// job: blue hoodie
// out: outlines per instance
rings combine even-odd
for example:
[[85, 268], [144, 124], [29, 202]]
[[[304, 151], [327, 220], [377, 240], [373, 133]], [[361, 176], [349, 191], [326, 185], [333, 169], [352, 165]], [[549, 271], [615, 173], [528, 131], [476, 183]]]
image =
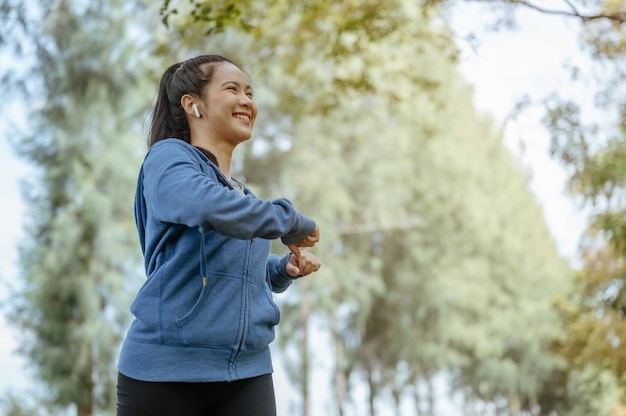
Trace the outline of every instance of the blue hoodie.
[[293, 280], [285, 271], [290, 256], [270, 255], [271, 239], [280, 238], [285, 245], [301, 241], [315, 229], [314, 221], [298, 213], [287, 199], [270, 201], [257, 198], [246, 187], [243, 195], [234, 190], [226, 177], [201, 151], [179, 139], [167, 139], [158, 142], [151, 147], [140, 170], [135, 199], [135, 218], [145, 262], [147, 279], [139, 291], [131, 307], [134, 319], [121, 349], [118, 368], [122, 374], [137, 380], [195, 382], [230, 381], [272, 373], [272, 366], [268, 344], [274, 339], [274, 326], [279, 323], [280, 313], [272, 298], [272, 292], [283, 292]]

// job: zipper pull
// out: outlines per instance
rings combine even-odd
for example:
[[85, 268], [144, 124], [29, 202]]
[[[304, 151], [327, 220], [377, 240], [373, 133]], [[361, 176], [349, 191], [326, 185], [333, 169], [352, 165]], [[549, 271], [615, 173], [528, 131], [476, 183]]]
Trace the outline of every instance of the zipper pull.
[[208, 278], [204, 277], [202, 279], [203, 286], [206, 287], [207, 285], [207, 279]]

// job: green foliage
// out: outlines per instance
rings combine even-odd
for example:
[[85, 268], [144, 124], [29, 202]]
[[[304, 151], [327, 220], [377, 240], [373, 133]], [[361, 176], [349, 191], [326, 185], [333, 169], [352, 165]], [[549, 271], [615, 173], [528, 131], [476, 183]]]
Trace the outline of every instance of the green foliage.
[[[198, 1], [190, 0], [191, 7], [190, 16], [195, 23], [204, 26], [204, 35], [209, 35], [221, 32], [227, 27], [236, 27], [248, 31], [252, 30], [253, 26], [247, 21], [251, 18], [242, 13], [242, 8], [247, 8], [251, 6], [251, 1]], [[160, 10], [162, 21], [167, 27], [169, 24], [169, 19], [171, 15], [179, 14], [177, 8], [170, 8], [171, 0], [165, 0]]]
[[0, 409], [2, 410], [2, 414], [6, 416], [42, 416], [43, 414], [38, 407], [31, 405], [25, 404], [23, 398], [18, 397], [13, 394], [5, 393], [3, 397], [0, 400]]
[[[197, 52], [222, 52], [249, 66], [261, 110], [253, 142], [242, 149], [238, 160], [240, 173], [262, 198], [286, 195], [321, 225], [323, 240], [314, 250], [324, 264], [318, 275], [297, 283], [283, 299], [282, 346], [300, 352], [291, 363], [294, 381], [301, 385], [306, 404], [312, 335], [322, 330], [331, 336], [335, 349], [335, 379], [369, 382], [373, 403], [390, 391], [397, 401], [429, 385], [436, 374], [453, 374], [455, 386], [471, 401], [505, 404], [510, 415], [539, 406], [547, 412], [551, 396], [554, 409], [580, 414], [604, 411], [616, 393], [615, 364], [622, 358], [615, 353], [603, 368], [585, 365], [608, 351], [605, 332], [598, 331], [579, 366], [568, 352], [588, 331], [563, 331], [562, 321], [598, 329], [599, 320], [590, 319], [598, 304], [569, 321], [556, 315], [551, 303], [558, 292], [568, 292], [569, 269], [557, 255], [538, 206], [526, 188], [522, 173], [503, 147], [500, 133], [474, 113], [470, 90], [456, 73], [453, 40], [429, 2], [360, 0], [287, 2], [283, 1], [210, 1], [174, 2], [164, 0], [160, 18], [173, 30], [150, 33], [153, 49], [103, 39], [128, 37], [130, 6], [115, 1], [82, 8], [75, 2], [61, 2], [40, 15], [45, 19], [29, 33], [40, 48], [35, 73], [41, 82], [39, 132], [21, 142], [22, 154], [42, 167], [42, 177], [27, 189], [33, 215], [22, 256], [27, 293], [19, 301], [15, 317], [34, 347], [25, 349], [62, 404], [77, 403], [82, 410], [94, 396], [105, 409], [110, 404], [112, 361], [129, 300], [122, 293], [133, 293], [120, 277], [133, 275], [137, 261], [130, 207], [138, 154], [136, 142], [145, 94], [138, 93], [143, 81], [153, 86], [156, 76], [144, 52], [151, 50], [168, 59], [183, 59]], [[619, 135], [612, 148], [588, 150], [588, 131], [561, 137], [581, 144], [555, 145], [577, 170], [576, 185], [592, 196], [618, 199], [621, 183], [614, 174], [622, 167]], [[619, 241], [620, 210], [599, 218], [597, 224]], [[554, 117], [565, 133], [580, 120], [572, 106], [572, 118]], [[590, 298], [619, 283], [617, 278], [589, 287]], [[615, 308], [610, 322], [619, 321], [620, 296], [600, 303]], [[346, 406], [345, 386], [336, 385], [339, 412]], [[415, 397], [421, 408], [428, 407], [429, 397]]]
[[[556, 409], [571, 414], [608, 414], [606, 402], [615, 404], [611, 414], [623, 414], [624, 392], [622, 358], [617, 346], [624, 342], [624, 282], [622, 266], [626, 252], [626, 209], [624, 205], [626, 146], [624, 87], [626, 48], [625, 26], [626, 18], [626, 3], [622, 0], [610, 0], [593, 2], [579, 1], [563, 2], [562, 8], [545, 6], [539, 2], [510, 0], [502, 0], [491, 4], [528, 7], [540, 12], [579, 19], [581, 23], [581, 45], [592, 59], [590, 68], [572, 67], [570, 75], [571, 82], [593, 92], [576, 101], [566, 96], [570, 91], [558, 91], [546, 99], [547, 112], [545, 122], [552, 135], [552, 155], [562, 162], [569, 174], [569, 190], [574, 197], [585, 202], [591, 215], [587, 236], [583, 239], [582, 266], [577, 287], [573, 292], [565, 292], [566, 298], [559, 305], [566, 330], [564, 338], [556, 341], [557, 349], [569, 366], [562, 369], [563, 384], [567, 383], [569, 389], [561, 395], [570, 407]], [[507, 22], [514, 21], [513, 8], [501, 7]], [[599, 401], [597, 391], [606, 387], [607, 394]], [[546, 396], [556, 392], [546, 387]]]
[[[501, 134], [474, 113], [470, 90], [456, 73], [454, 47], [451, 36], [414, 3], [364, 1], [340, 2], [311, 1], [296, 6], [281, 2], [255, 2], [246, 12], [253, 30], [242, 30], [235, 25], [204, 40], [205, 47], [241, 59], [249, 68], [256, 86], [260, 112], [254, 140], [243, 150], [241, 169], [248, 183], [263, 196], [286, 195], [320, 223], [323, 239], [314, 250], [324, 263], [321, 271], [307, 281], [297, 283], [283, 299], [282, 346], [297, 355], [289, 355], [295, 382], [305, 387], [309, 376], [307, 345], [320, 325], [332, 338], [336, 354], [334, 379], [369, 381], [373, 402], [392, 389], [397, 398], [406, 396], [411, 389], [428, 385], [436, 374], [453, 373], [458, 387], [471, 400], [510, 403], [513, 410], [529, 409], [562, 363], [548, 347], [553, 339], [562, 336], [552, 302], [556, 293], [567, 288], [570, 269], [558, 256], [538, 205], [526, 187], [524, 176], [502, 144]], [[350, 385], [336, 385], [338, 409], [346, 407], [341, 391]], [[191, 20], [181, 25], [187, 33], [196, 33]]]
[[[569, 324], [568, 341], [560, 349], [572, 366], [571, 377], [577, 380], [595, 377], [596, 385], [614, 383], [618, 386], [605, 390], [614, 393], [604, 401], [613, 405], [612, 414], [622, 414], [626, 400], [624, 396], [625, 381], [623, 377], [625, 360], [620, 347], [626, 339], [624, 327], [624, 259], [626, 255], [626, 208], [623, 197], [626, 186], [626, 128], [626, 120], [623, 82], [626, 53], [626, 34], [622, 25], [603, 20], [599, 20], [584, 26], [583, 40], [596, 64], [599, 89], [595, 103], [605, 118], [583, 122], [583, 104], [553, 105], [547, 119], [547, 124], [552, 131], [555, 154], [570, 171], [570, 190], [575, 195], [581, 196], [593, 214], [583, 246], [583, 267], [579, 274], [579, 287], [570, 300], [572, 305], [565, 308]], [[625, 13], [626, 5], [623, 1], [601, 1], [603, 12], [609, 14]], [[587, 397], [593, 396], [588, 387], [579, 387], [580, 392]]]
[[[552, 133], [552, 148], [554, 156], [562, 161], [570, 173], [569, 184], [570, 192], [585, 201], [592, 213], [587, 233], [582, 243], [582, 256], [583, 266], [579, 273], [578, 288], [562, 306], [568, 330], [566, 341], [559, 344], [560, 352], [571, 366], [565, 377], [573, 380], [570, 394], [574, 401], [580, 402], [581, 397], [588, 399], [590, 404], [594, 399], [593, 385], [583, 386], [585, 380], [590, 382], [616, 384], [612, 389], [612, 396], [602, 396], [616, 407], [626, 403], [623, 393], [624, 385], [623, 373], [625, 360], [619, 347], [626, 339], [624, 328], [625, 294], [624, 288], [625, 276], [623, 265], [626, 254], [626, 208], [623, 197], [626, 186], [626, 135], [624, 114], [617, 113], [617, 127], [607, 123], [586, 123], [582, 121], [583, 111], [578, 103], [567, 102], [554, 104], [546, 117], [546, 122]], [[618, 106], [623, 106], [623, 97], [618, 96], [620, 89], [611, 87], [602, 101], [615, 107], [615, 98], [620, 99]], [[609, 56], [603, 53], [597, 56], [613, 59], [612, 65], [622, 61], [626, 50], [622, 48], [618, 55], [615, 48]], [[592, 44], [601, 45], [606, 34], [597, 33], [586, 40]], [[610, 38], [624, 40], [618, 29], [613, 31]]]
[[626, 370], [626, 358], [622, 343], [626, 336], [626, 326], [623, 318], [626, 305], [623, 295], [624, 280], [626, 276], [626, 270], [623, 260], [615, 251], [611, 245], [606, 245], [600, 231], [589, 231], [583, 241], [583, 257], [584, 265], [578, 274], [578, 283], [574, 291], [567, 297], [560, 298], [556, 304], [566, 331], [565, 337], [555, 343], [553, 347], [568, 363], [562, 374], [563, 380], [562, 385], [568, 385], [567, 394], [569, 398], [565, 403], [575, 403], [581, 408], [598, 405], [598, 390], [605, 390], [602, 396], [603, 406], [612, 405], [614, 411], [625, 404], [623, 393], [623, 375]]
[[[314, 103], [314, 108], [289, 109], [303, 114], [312, 111], [328, 112], [334, 107], [336, 96], [325, 88], [332, 87], [342, 91], [354, 90], [361, 91], [370, 89], [370, 82], [363, 70], [368, 64], [360, 59], [360, 52], [368, 48], [369, 43], [384, 38], [400, 26], [413, 24], [426, 10], [421, 8], [417, 14], [405, 14], [401, 1], [359, 0], [334, 1], [312, 0], [296, 2], [231, 0], [227, 1], [205, 1], [179, 2], [175, 5], [170, 1], [167, 6], [181, 16], [168, 22], [191, 45], [202, 44], [205, 48], [208, 30], [213, 35], [221, 34], [228, 38], [230, 32], [241, 30], [247, 37], [247, 42], [254, 42], [252, 56], [241, 52], [246, 48], [239, 45], [222, 45], [218, 42], [211, 42], [212, 48], [245, 62], [256, 61], [251, 67], [270, 76], [278, 75], [275, 60], [281, 60], [280, 68], [284, 68], [299, 81], [305, 80], [320, 81], [314, 85], [321, 91], [307, 89], [305, 84], [284, 83], [276, 85], [279, 90], [271, 91], [285, 102], [299, 104]], [[301, 56], [320, 56], [320, 66], [311, 68], [301, 65]], [[334, 65], [345, 66], [343, 71], [334, 71]], [[433, 36], [432, 32], [423, 30], [422, 36]], [[444, 47], [450, 40], [440, 39]], [[307, 95], [308, 100], [301, 100], [302, 95]], [[310, 97], [313, 92], [317, 97]]]
[[21, 352], [29, 358], [39, 377], [48, 387], [55, 405], [60, 407], [75, 406], [79, 415], [88, 415], [98, 408], [110, 409], [115, 401], [115, 367], [119, 342], [126, 328], [130, 298], [138, 286], [139, 254], [131, 208], [137, 169], [141, 155], [142, 114], [147, 104], [138, 69], [142, 60], [141, 39], [133, 39], [129, 33], [129, 19], [136, 5], [113, 1], [89, 4], [68, 1], [33, 3], [21, 32], [13, 32], [14, 43], [21, 42], [23, 51], [37, 50], [37, 56], [25, 56], [33, 66], [22, 68], [21, 76], [28, 79], [29, 131], [16, 139], [19, 153], [34, 166], [39, 174], [25, 181], [23, 190], [29, 211], [25, 240], [21, 243], [20, 254], [24, 291], [14, 296], [11, 315], [13, 323], [22, 330]]

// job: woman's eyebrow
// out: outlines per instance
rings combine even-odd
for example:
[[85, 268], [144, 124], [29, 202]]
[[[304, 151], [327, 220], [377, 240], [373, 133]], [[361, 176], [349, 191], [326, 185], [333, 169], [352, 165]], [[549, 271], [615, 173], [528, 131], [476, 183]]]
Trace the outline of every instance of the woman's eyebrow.
[[[241, 85], [239, 82], [235, 81], [225, 81], [222, 85], [222, 86], [226, 86], [228, 84], [233, 84], [237, 86], [237, 87], [241, 87]], [[245, 87], [245, 89], [253, 90], [253, 89], [250, 84], [246, 84]]]

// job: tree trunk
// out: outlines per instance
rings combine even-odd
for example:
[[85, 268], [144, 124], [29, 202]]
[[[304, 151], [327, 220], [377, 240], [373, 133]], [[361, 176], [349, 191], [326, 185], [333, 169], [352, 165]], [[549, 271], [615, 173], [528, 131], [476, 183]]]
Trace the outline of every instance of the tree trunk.
[[372, 370], [371, 368], [368, 372], [368, 385], [370, 394], [369, 395], [369, 404], [370, 416], [376, 416], [375, 411], [374, 401], [375, 393], [374, 393], [376, 389], [375, 384], [373, 380], [372, 374]]
[[418, 377], [414, 377], [413, 394], [414, 403], [416, 411], [416, 415], [418, 416], [422, 416], [423, 415], [421, 407], [421, 401], [419, 389], [420, 382]]
[[92, 414], [92, 413], [91, 409], [79, 407], [77, 409], [77, 416], [91, 416]]
[[374, 403], [377, 390], [373, 375], [375, 366], [372, 351], [372, 349], [367, 340], [365, 340], [363, 346], [363, 351], [364, 365], [366, 369], [367, 373], [367, 377], [369, 392], [369, 412], [370, 416], [376, 416], [375, 408]]
[[521, 409], [520, 401], [519, 396], [516, 392], [512, 392], [510, 393], [509, 394], [509, 415], [512, 416], [519, 416]]
[[346, 401], [347, 391], [347, 379], [345, 371], [345, 351], [343, 342], [337, 328], [336, 316], [333, 319], [333, 333], [335, 348], [335, 387], [338, 415], [340, 416], [344, 416], [344, 406]]
[[433, 385], [432, 372], [428, 371], [426, 377], [425, 381], [427, 389], [427, 406], [426, 414], [429, 416], [435, 416], [435, 390]]
[[[80, 394], [75, 401], [77, 409], [77, 416], [91, 416], [93, 412], [94, 402], [94, 388], [95, 388], [93, 372], [94, 365], [93, 364], [93, 356], [94, 346], [92, 343], [88, 350], [88, 361], [90, 364], [82, 371], [77, 384], [81, 384], [80, 388], [77, 385], [77, 391], [80, 391]], [[79, 322], [79, 326], [84, 325], [84, 322]]]
[[308, 337], [308, 326], [311, 310], [309, 298], [306, 294], [306, 288], [304, 288], [300, 312], [301, 319], [300, 324], [302, 333], [301, 352], [302, 362], [301, 366], [302, 382], [301, 386], [302, 404], [302, 416], [309, 416], [309, 360]]
[[394, 413], [396, 416], [400, 416], [400, 405], [401, 395], [402, 389], [398, 379], [399, 378], [397, 370], [387, 369], [386, 373], [388, 376], [388, 381], [386, 378], [384, 384], [390, 387], [392, 399], [393, 401]]

